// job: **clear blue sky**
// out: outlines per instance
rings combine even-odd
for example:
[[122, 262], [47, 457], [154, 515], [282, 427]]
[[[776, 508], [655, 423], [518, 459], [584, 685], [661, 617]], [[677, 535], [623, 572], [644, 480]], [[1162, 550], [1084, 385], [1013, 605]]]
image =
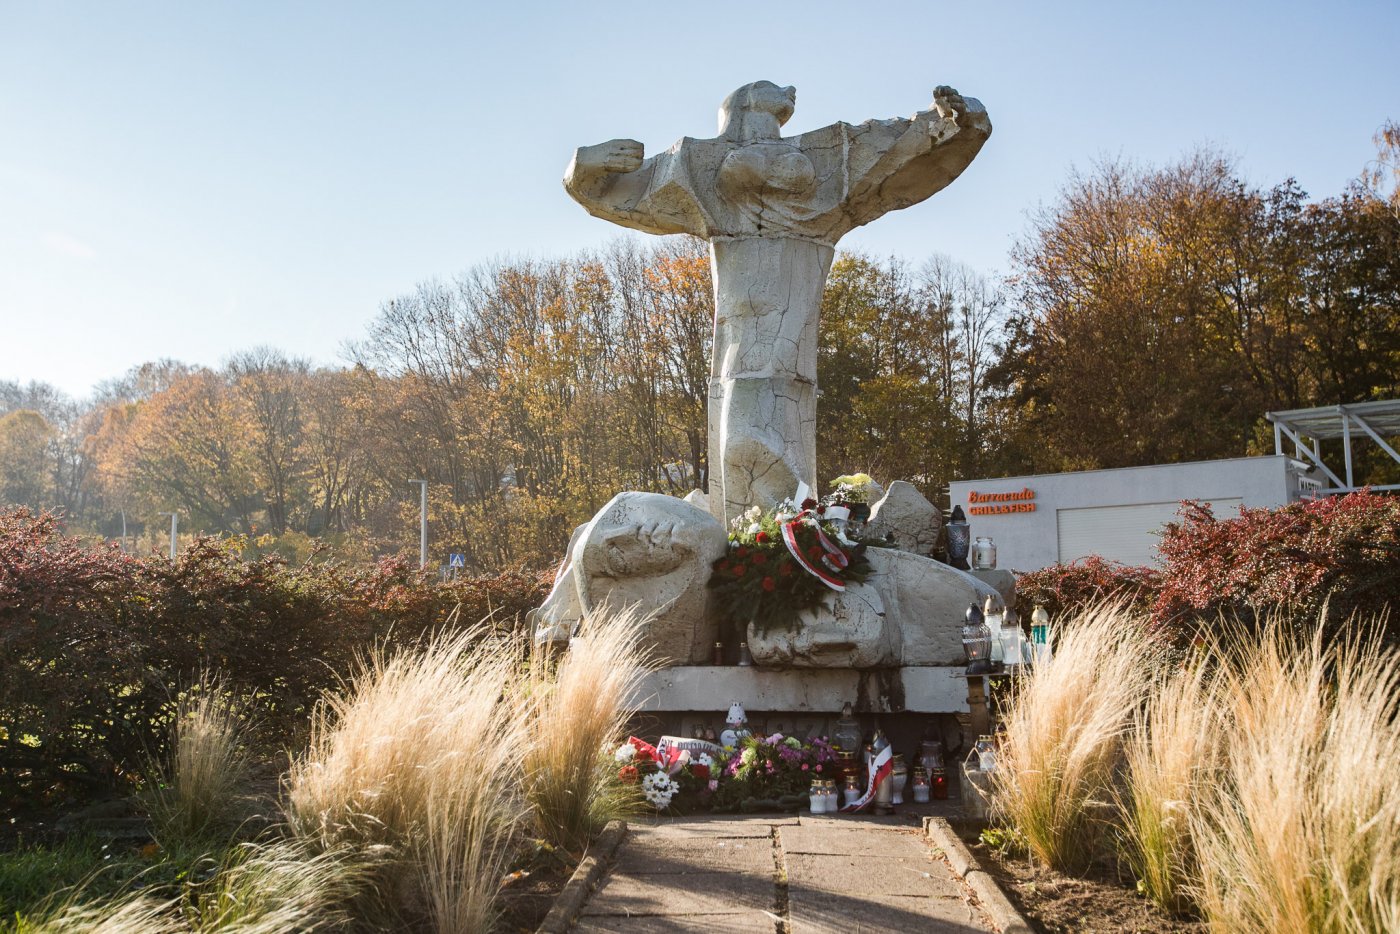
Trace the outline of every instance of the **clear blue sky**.
[[51, 2], [0, 0], [0, 379], [49, 381], [76, 395], [144, 360], [167, 357], [214, 365], [232, 351], [266, 343], [325, 364], [338, 362], [343, 342], [361, 337], [380, 303], [430, 277], [444, 277], [497, 256], [557, 255], [604, 243], [621, 231], [587, 215], [562, 192], [559, 177], [575, 145], [635, 137], [652, 153], [684, 135], [713, 135], [717, 104], [733, 87], [759, 78], [798, 86], [798, 106], [787, 132], [923, 110], [938, 83], [983, 100], [996, 130], [980, 157], [955, 184], [933, 199], [855, 232], [842, 245], [916, 260], [938, 251], [995, 273], [1035, 205], [1051, 200], [1071, 168], [1108, 153], [1161, 163], [1205, 142], [1234, 153], [1246, 178], [1267, 185], [1293, 175], [1314, 197], [1338, 193], [1375, 152], [1369, 137], [1386, 118], [1400, 115], [1400, 2], [1361, 3], [722, 3], [493, 3]]

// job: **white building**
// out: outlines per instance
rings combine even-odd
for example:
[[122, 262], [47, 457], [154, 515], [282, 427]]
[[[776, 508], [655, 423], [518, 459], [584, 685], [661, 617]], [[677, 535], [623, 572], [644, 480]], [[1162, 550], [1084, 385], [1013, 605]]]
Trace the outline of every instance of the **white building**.
[[[1015, 571], [1029, 571], [1094, 555], [1135, 565], [1157, 564], [1156, 546], [1162, 525], [1177, 518], [1181, 500], [1208, 502], [1219, 519], [1236, 515], [1240, 506], [1277, 508], [1299, 499], [1345, 494], [1360, 488], [1353, 472], [1353, 443], [1359, 441], [1373, 443], [1398, 464], [1400, 453], [1391, 442], [1400, 437], [1400, 400], [1379, 400], [1265, 413], [1274, 430], [1275, 454], [1270, 456], [957, 482], [950, 484], [950, 506], [962, 506], [974, 536], [991, 536], [998, 547], [998, 566]], [[1340, 452], [1341, 464], [1327, 462], [1321, 443], [1328, 442], [1333, 457]], [[1372, 485], [1372, 491], [1398, 491], [1400, 484]]]
[[1135, 565], [1156, 564], [1158, 534], [1165, 523], [1176, 520], [1181, 500], [1209, 502], [1218, 518], [1236, 516], [1239, 507], [1279, 507], [1310, 494], [1320, 487], [1303, 461], [1282, 455], [953, 482], [950, 486], [951, 506], [962, 506], [974, 537], [990, 536], [998, 547], [997, 567], [1024, 572], [1093, 555]]

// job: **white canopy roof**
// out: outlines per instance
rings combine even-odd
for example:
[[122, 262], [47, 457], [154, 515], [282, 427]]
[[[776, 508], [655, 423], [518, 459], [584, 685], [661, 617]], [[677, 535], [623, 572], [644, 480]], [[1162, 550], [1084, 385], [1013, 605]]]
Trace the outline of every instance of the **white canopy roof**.
[[[1274, 425], [1275, 454], [1284, 454], [1285, 438], [1292, 441], [1298, 454], [1310, 461], [1328, 477], [1332, 485], [1321, 490], [1322, 494], [1348, 492], [1355, 489], [1352, 467], [1352, 438], [1362, 436], [1368, 437], [1399, 463], [1400, 453], [1385, 439], [1400, 436], [1400, 400], [1378, 400], [1374, 401], [1266, 413], [1265, 418]], [[1342, 439], [1344, 458], [1344, 478], [1335, 473], [1322, 459], [1319, 441]], [[1371, 487], [1377, 489], [1398, 489], [1398, 485]], [[1311, 446], [1304, 441], [1311, 438]]]

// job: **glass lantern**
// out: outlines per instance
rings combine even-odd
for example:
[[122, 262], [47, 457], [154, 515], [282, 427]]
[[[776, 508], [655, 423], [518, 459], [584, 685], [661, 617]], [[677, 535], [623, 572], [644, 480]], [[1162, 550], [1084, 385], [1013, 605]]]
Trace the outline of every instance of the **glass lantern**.
[[1033, 657], [1035, 662], [1049, 661], [1051, 657], [1051, 635], [1050, 618], [1048, 613], [1043, 606], [1037, 605], [1032, 615], [1032, 633]]
[[929, 777], [927, 770], [921, 766], [917, 766], [913, 769], [911, 781], [912, 795], [914, 803], [925, 803], [929, 801], [931, 796], [931, 791]]
[[945, 758], [944, 753], [944, 746], [940, 740], [934, 738], [921, 741], [920, 751], [918, 762], [927, 772], [931, 773], [933, 769], [944, 767]]
[[903, 755], [897, 753], [892, 756], [892, 769], [888, 780], [892, 783], [892, 804], [899, 805], [904, 803], [903, 796], [909, 777], [909, 773]]
[[841, 716], [836, 723], [831, 736], [831, 743], [834, 747], [843, 752], [848, 751], [853, 753], [860, 749], [861, 739], [861, 730], [859, 724], [854, 715], [851, 702], [847, 702], [843, 705]]
[[1003, 646], [1003, 658], [1005, 665], [1009, 668], [1013, 668], [1022, 664], [1024, 660], [1023, 651], [1024, 636], [1020, 626], [1020, 621], [1013, 607], [1007, 607], [1003, 612], [1001, 633]]
[[955, 506], [950, 519], [946, 525], [947, 545], [947, 553], [950, 566], [962, 570], [969, 570], [967, 561], [971, 542], [970, 529], [961, 506]]
[[1003, 628], [1004, 613], [1002, 601], [998, 595], [992, 594], [987, 597], [983, 608], [985, 621], [989, 631], [991, 639], [990, 659], [993, 669], [999, 670], [1005, 661], [1005, 652]]
[[969, 605], [966, 614], [966, 622], [962, 630], [962, 639], [968, 663], [967, 675], [986, 675], [990, 670], [991, 635], [981, 609], [974, 603]]
[[843, 798], [845, 806], [852, 806], [863, 797], [864, 791], [858, 778], [853, 776], [844, 779], [844, 793]]
[[981, 771], [986, 772], [994, 771], [996, 767], [996, 746], [993, 736], [984, 734], [978, 737], [975, 748], [978, 759], [978, 766]]
[[973, 568], [981, 570], [995, 569], [997, 552], [996, 546], [991, 537], [982, 536], [976, 538], [972, 551]]

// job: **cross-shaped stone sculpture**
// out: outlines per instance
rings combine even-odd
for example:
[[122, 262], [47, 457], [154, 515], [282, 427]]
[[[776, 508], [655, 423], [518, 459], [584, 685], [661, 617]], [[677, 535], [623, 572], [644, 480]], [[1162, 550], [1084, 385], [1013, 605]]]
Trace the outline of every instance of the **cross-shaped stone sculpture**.
[[666, 151], [645, 159], [641, 142], [623, 139], [577, 149], [563, 180], [569, 194], [595, 216], [653, 234], [689, 233], [711, 243], [716, 312], [708, 414], [710, 510], [723, 524], [753, 504], [768, 509], [793, 493], [801, 481], [816, 490], [816, 369], [819, 308], [835, 245], [844, 234], [885, 214], [921, 202], [951, 183], [973, 161], [992, 129], [983, 105], [947, 87], [936, 88], [932, 108], [907, 119], [870, 120], [857, 126], [843, 122], [787, 139], [779, 131], [794, 111], [795, 89], [759, 80], [727, 96], [719, 111], [719, 135], [711, 139], [684, 138]]

